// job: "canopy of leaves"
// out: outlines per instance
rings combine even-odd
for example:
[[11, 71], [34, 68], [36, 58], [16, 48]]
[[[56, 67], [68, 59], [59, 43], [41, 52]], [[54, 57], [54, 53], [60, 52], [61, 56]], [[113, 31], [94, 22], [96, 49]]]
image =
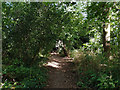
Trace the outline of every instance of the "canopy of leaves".
[[[120, 58], [119, 53], [120, 55], [120, 24], [119, 26], [120, 20], [120, 2], [28, 2], [3, 2], [2, 5], [2, 33], [3, 53], [2, 51], [3, 57], [3, 64], [6, 65], [11, 65], [6, 69], [4, 69], [4, 74], [8, 73], [6, 77], [10, 77], [14, 76], [14, 73], [9, 76], [9, 72], [11, 72], [7, 69], [11, 68], [14, 72], [14, 64], [19, 63], [20, 68], [21, 69], [17, 68], [19, 72], [23, 69], [26, 71], [22, 73], [30, 72], [29, 71], [28, 66], [34, 65], [35, 61], [39, 60], [42, 62], [41, 56], [42, 57], [48, 57], [50, 52], [52, 51], [58, 41], [61, 40], [66, 47], [68, 51], [76, 49], [80, 49], [87, 50], [94, 52], [95, 54], [99, 54], [102, 53], [103, 49], [103, 44], [102, 39], [103, 31], [102, 33], [104, 23], [110, 23], [111, 27], [111, 52], [114, 57], [116, 57], [119, 62], [118, 58]], [[23, 74], [20, 77], [18, 71], [16, 72], [18, 76], [17, 76], [13, 78], [17, 78], [21, 77]], [[43, 80], [42, 78], [41, 83], [43, 83], [44, 79]], [[36, 72], [34, 73], [40, 73], [40, 71]], [[32, 86], [30, 85], [25, 85], [28, 86]], [[37, 69], [33, 69], [33, 71], [35, 70]]]

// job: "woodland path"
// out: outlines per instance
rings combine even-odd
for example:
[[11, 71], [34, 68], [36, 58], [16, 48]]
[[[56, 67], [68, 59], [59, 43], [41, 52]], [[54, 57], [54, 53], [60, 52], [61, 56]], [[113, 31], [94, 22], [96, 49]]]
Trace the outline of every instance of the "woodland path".
[[52, 54], [52, 56], [48, 59], [50, 59], [48, 63], [46, 64], [46, 68], [47, 67], [49, 71], [48, 75], [49, 77], [47, 86], [44, 88], [77, 88], [76, 84], [77, 78], [75, 73], [73, 69], [73, 64], [72, 62], [73, 60], [67, 57], [61, 57], [58, 55]]

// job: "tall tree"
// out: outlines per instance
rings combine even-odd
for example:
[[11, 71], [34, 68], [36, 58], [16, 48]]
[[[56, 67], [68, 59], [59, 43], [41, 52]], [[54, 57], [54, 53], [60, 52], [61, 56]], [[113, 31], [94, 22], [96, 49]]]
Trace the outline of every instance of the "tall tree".
[[[103, 32], [101, 32], [101, 29], [100, 32], [103, 33], [102, 37], [103, 37], [102, 41], [103, 39], [103, 44], [104, 52], [108, 54], [106, 54], [109, 58], [110, 52], [110, 16], [108, 15], [112, 14], [110, 12], [114, 4], [115, 3], [105, 2], [92, 2], [94, 3], [90, 3], [92, 4], [88, 6], [88, 17], [89, 21], [91, 18], [95, 20], [94, 22], [98, 22], [98, 20], [100, 24], [101, 23], [100, 27], [101, 27]], [[100, 8], [101, 7], [103, 8]]]

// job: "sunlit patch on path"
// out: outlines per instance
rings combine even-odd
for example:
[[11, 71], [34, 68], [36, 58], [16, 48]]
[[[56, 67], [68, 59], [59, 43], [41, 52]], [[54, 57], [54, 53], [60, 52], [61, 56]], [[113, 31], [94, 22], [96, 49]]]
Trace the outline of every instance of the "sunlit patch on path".
[[49, 78], [47, 86], [44, 88], [76, 88], [77, 86], [76, 87], [76, 82], [77, 78], [75, 77], [75, 73], [71, 71], [73, 70], [72, 66], [72, 63], [73, 59], [66, 57], [60, 57], [59, 55], [55, 54], [53, 54], [53, 52], [51, 57], [49, 57], [49, 62], [44, 65], [47, 67], [49, 71], [48, 76], [49, 74]]
[[45, 66], [48, 66], [56, 68], [60, 68], [61, 67], [59, 63], [54, 61], [50, 61], [52, 62], [48, 62]]

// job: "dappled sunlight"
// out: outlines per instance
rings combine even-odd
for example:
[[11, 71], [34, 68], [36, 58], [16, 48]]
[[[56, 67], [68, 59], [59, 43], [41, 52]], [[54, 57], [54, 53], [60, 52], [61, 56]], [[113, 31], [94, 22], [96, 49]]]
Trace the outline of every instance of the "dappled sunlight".
[[58, 62], [62, 62], [62, 61], [57, 59], [53, 59], [53, 61]]
[[51, 55], [58, 55], [60, 53], [52, 52]]
[[73, 67], [72, 63], [67, 62], [72, 59], [68, 57], [61, 57], [58, 55], [53, 55], [50, 59], [50, 61], [45, 65], [48, 67], [49, 73], [49, 80], [48, 84], [46, 88], [70, 88], [77, 87], [76, 84], [76, 80], [74, 76], [75, 75], [72, 71]]
[[44, 66], [48, 66], [56, 68], [61, 68], [60, 64], [54, 61], [50, 62], [49, 62]]
[[77, 87], [78, 89], [85, 88], [91, 88], [89, 89], [95, 88], [99, 89], [103, 88], [120, 88], [120, 23], [120, 2], [116, 2], [119, 0], [114, 0], [114, 2], [99, 2], [102, 0], [97, 0], [97, 2], [86, 2], [88, 1], [80, 2], [73, 2], [76, 0], [69, 2], [64, 2], [60, 1], [52, 2], [35, 2], [25, 3], [29, 0], [25, 0], [21, 3], [11, 2], [6, 2], [0, 3], [1, 12], [0, 16], [2, 19], [0, 25], [0, 29], [4, 28], [1, 32], [1, 39], [0, 37], [1, 43], [0, 45], [1, 49], [1, 57], [2, 61], [0, 65], [2, 69], [0, 73], [2, 81], [0, 84], [0, 88], [7, 88], [11, 89], [22, 88], [42, 88], [46, 87], [47, 83], [49, 84], [49, 88], [73, 88]]
[[71, 62], [75, 59], [74, 58], [66, 57], [62, 58], [67, 61], [65, 62]]

